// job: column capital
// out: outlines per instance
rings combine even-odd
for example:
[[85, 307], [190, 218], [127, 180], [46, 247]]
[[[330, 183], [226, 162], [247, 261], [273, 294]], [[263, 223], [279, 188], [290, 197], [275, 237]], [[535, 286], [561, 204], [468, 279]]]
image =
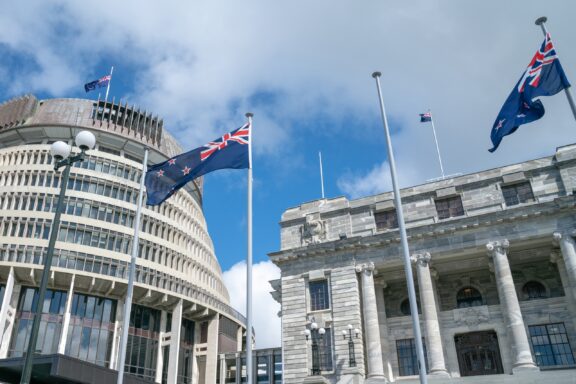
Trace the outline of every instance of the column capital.
[[567, 231], [555, 231], [552, 236], [553, 236], [553, 244], [558, 246], [563, 239], [568, 241], [573, 240], [576, 235], [576, 230], [569, 230]]
[[506, 254], [507, 250], [509, 247], [509, 242], [506, 238], [501, 241], [493, 241], [489, 242], [486, 244], [486, 248], [488, 253], [488, 256], [492, 257], [496, 253], [501, 253]]
[[369, 262], [369, 263], [356, 264], [355, 269], [357, 273], [366, 272], [369, 274], [372, 273], [374, 273], [375, 269], [375, 266], [373, 262]]
[[414, 254], [410, 257], [411, 262], [417, 265], [421, 266], [426, 267], [430, 265], [431, 256], [429, 252], [424, 252], [420, 253]]

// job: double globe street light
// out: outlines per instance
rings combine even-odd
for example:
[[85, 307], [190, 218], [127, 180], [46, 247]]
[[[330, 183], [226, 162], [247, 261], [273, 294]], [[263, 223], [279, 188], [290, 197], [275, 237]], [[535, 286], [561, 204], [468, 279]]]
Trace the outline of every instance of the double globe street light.
[[320, 367], [320, 352], [318, 343], [318, 339], [322, 340], [326, 331], [324, 328], [318, 328], [318, 324], [315, 322], [310, 323], [310, 329], [306, 329], [304, 332], [307, 341], [311, 338], [312, 343], [311, 347], [312, 351], [312, 375], [320, 375], [321, 370]]
[[353, 334], [355, 335], [355, 339], [359, 337], [360, 330], [356, 328], [354, 330], [352, 325], [348, 323], [347, 328], [347, 330], [342, 330], [342, 333], [344, 340], [348, 340], [349, 360], [349, 367], [356, 367], [355, 355], [353, 338]]
[[54, 159], [54, 170], [56, 171], [65, 166], [60, 182], [60, 190], [54, 218], [51, 229], [47, 252], [44, 261], [44, 268], [42, 273], [38, 296], [34, 308], [34, 313], [33, 322], [20, 383], [23, 384], [29, 384], [31, 377], [33, 361], [33, 357], [36, 347], [44, 300], [54, 252], [55, 243], [58, 236], [61, 214], [63, 210], [64, 200], [66, 190], [69, 178], [70, 169], [73, 164], [84, 160], [86, 151], [94, 148], [96, 140], [94, 134], [88, 131], [80, 131], [75, 138], [75, 144], [80, 149], [80, 153], [70, 156], [72, 149], [68, 144], [62, 141], [58, 141], [53, 143], [50, 150], [51, 154]]

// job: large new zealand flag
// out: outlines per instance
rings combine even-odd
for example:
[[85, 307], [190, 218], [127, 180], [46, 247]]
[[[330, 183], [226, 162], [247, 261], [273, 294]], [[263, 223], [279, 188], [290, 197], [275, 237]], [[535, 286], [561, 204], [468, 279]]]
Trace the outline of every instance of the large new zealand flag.
[[250, 167], [249, 153], [250, 139], [250, 122], [245, 125], [203, 146], [176, 156], [164, 162], [151, 166], [145, 176], [145, 181], [148, 205], [156, 205], [160, 204], [171, 196], [188, 182], [207, 173], [220, 169], [241, 169]]
[[516, 131], [519, 126], [540, 119], [545, 113], [544, 107], [540, 100], [533, 99], [540, 96], [551, 96], [570, 86], [557, 56], [549, 34], [548, 33], [540, 49], [536, 52], [526, 70], [503, 105], [491, 131], [491, 140], [494, 147], [488, 150], [493, 153], [498, 147], [503, 137]]

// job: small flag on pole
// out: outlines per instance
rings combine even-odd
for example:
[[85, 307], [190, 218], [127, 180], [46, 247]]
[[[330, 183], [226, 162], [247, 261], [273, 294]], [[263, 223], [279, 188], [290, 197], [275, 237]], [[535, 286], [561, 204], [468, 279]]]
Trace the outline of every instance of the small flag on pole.
[[420, 118], [420, 122], [428, 122], [432, 121], [432, 117], [431, 112], [428, 111], [428, 112], [420, 114], [419, 113]]
[[111, 75], [107, 75], [99, 79], [85, 84], [84, 87], [85, 91], [88, 92], [92, 90], [95, 90], [97, 87], [100, 88], [108, 86], [109, 83], [111, 79]]
[[491, 133], [491, 140], [494, 147], [488, 150], [493, 153], [498, 147], [503, 137], [516, 131], [519, 126], [540, 119], [545, 113], [544, 107], [541, 101], [533, 99], [540, 96], [552, 96], [570, 86], [558, 58], [549, 34], [547, 34], [541, 47], [536, 53], [522, 76], [503, 105], [493, 125]]
[[146, 173], [145, 181], [147, 193], [147, 205], [157, 205], [162, 203], [190, 181], [210, 172], [221, 169], [241, 169], [250, 167], [249, 153], [250, 137], [250, 122], [241, 127], [205, 145], [185, 153], [176, 156], [164, 162], [151, 166]]

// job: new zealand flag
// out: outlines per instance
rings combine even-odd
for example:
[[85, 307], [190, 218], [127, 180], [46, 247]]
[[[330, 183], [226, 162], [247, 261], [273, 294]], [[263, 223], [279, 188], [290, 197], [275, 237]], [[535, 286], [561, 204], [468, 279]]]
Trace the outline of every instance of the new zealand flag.
[[151, 166], [145, 176], [145, 181], [148, 205], [157, 205], [162, 203], [190, 181], [210, 172], [221, 169], [241, 169], [250, 167], [249, 153], [250, 139], [250, 122], [245, 125], [203, 146], [176, 156], [164, 162]]
[[519, 126], [540, 119], [545, 113], [544, 107], [540, 100], [533, 99], [540, 96], [551, 96], [570, 86], [557, 56], [549, 34], [548, 33], [540, 49], [536, 52], [526, 70], [503, 105], [491, 131], [491, 140], [494, 147], [488, 150], [493, 153], [498, 147], [503, 137], [516, 131]]

